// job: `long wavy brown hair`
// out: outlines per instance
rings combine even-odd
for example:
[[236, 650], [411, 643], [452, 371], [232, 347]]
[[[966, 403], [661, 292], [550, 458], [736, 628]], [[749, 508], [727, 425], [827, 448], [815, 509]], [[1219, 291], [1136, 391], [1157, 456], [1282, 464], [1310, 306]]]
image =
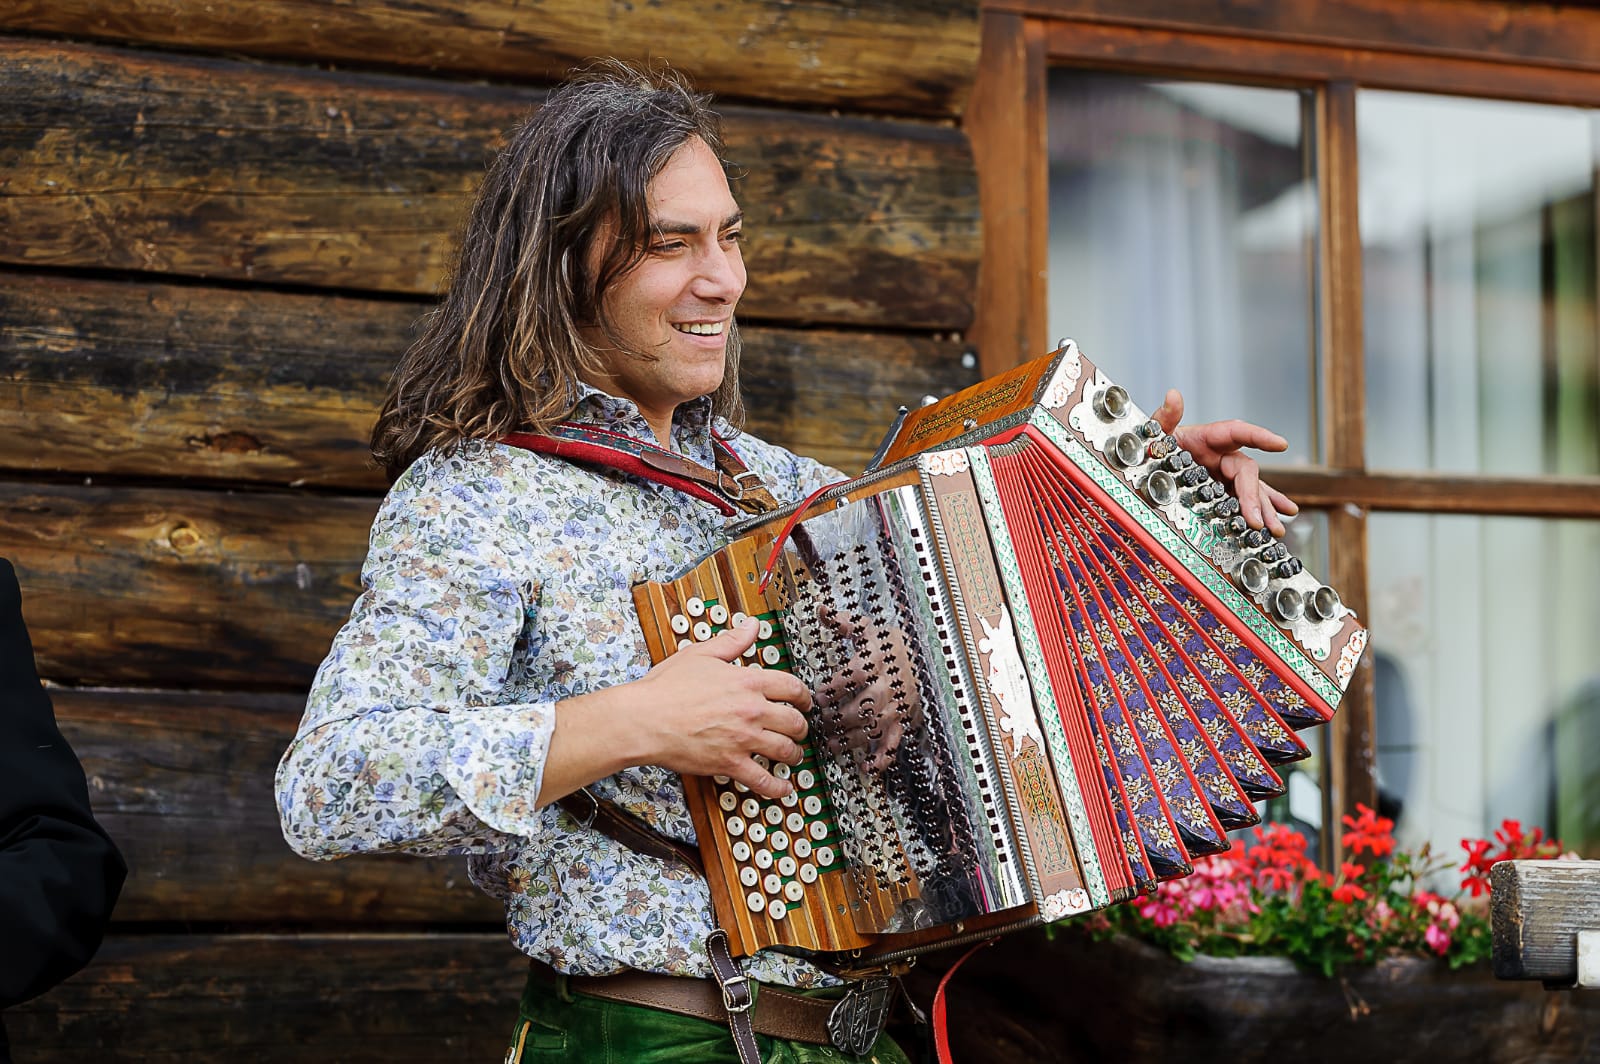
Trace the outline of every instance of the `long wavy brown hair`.
[[[721, 159], [723, 152], [719, 118], [679, 74], [664, 67], [642, 68], [612, 60], [593, 65], [551, 92], [542, 106], [512, 132], [476, 194], [460, 237], [445, 295], [394, 373], [372, 435], [372, 452], [391, 480], [430, 449], [452, 450], [468, 439], [495, 439], [514, 431], [543, 432], [572, 411], [582, 374], [599, 369], [598, 351], [582, 339], [581, 327], [595, 325], [614, 348], [623, 348], [604, 305], [606, 292], [641, 261], [650, 239], [647, 186], [686, 141], [699, 136]], [[743, 415], [738, 382], [739, 339], [734, 327], [727, 341], [727, 368], [713, 400], [713, 412], [738, 425]], [[629, 351], [633, 357], [654, 358], [649, 352]]]

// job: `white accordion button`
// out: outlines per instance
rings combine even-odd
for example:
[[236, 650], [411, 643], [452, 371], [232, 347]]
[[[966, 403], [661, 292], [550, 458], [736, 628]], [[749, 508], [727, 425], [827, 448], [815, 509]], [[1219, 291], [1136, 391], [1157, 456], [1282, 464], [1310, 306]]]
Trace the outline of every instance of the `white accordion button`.
[[745, 817], [753, 821], [759, 816], [761, 809], [760, 803], [755, 797], [745, 798], [740, 808]]
[[734, 612], [730, 618], [730, 626], [736, 628], [743, 624], [749, 617], [742, 612]]
[[777, 862], [777, 867], [779, 874], [785, 877], [791, 877], [796, 874], [797, 866], [797, 862], [793, 857], [786, 855], [779, 858]]
[[785, 807], [793, 808], [799, 804], [799, 797], [793, 792], [783, 796], [780, 800], [781, 804]]
[[753, 644], [742, 652], [742, 656], [748, 658], [754, 658], [758, 652], [757, 646]]
[[690, 627], [690, 622], [687, 616], [680, 614], [676, 614], [671, 617], [670, 624], [673, 631], [680, 635], [687, 633]]
[[774, 899], [768, 907], [768, 915], [771, 920], [776, 921], [784, 919], [787, 914], [787, 906], [783, 901]]
[[817, 864], [823, 867], [830, 867], [834, 862], [834, 852], [831, 847], [824, 846], [817, 849], [816, 854], [816, 858]]
[[752, 852], [749, 844], [741, 839], [734, 842], [731, 847], [732, 853], [736, 861], [743, 862], [750, 860]]
[[718, 801], [721, 808], [726, 812], [733, 812], [738, 804], [738, 800], [735, 794], [730, 791], [724, 791], [719, 794]]
[[783, 884], [782, 879], [777, 873], [769, 873], [762, 882], [763, 889], [769, 894], [778, 894], [782, 889]]
[[770, 760], [763, 755], [755, 754], [751, 758], [763, 769], [770, 769], [771, 765]]
[[760, 869], [765, 870], [773, 866], [774, 860], [772, 852], [767, 849], [755, 850], [754, 857], [754, 863]]
[[803, 808], [806, 815], [815, 817], [820, 814], [822, 806], [820, 798], [815, 795], [809, 795], [803, 801]]
[[820, 821], [814, 821], [809, 828], [809, 833], [812, 839], [816, 841], [820, 841], [827, 837], [827, 826]]
[[777, 805], [770, 805], [765, 808], [764, 814], [764, 818], [768, 825], [774, 827], [782, 823], [784, 818], [782, 808]]
[[711, 626], [703, 620], [695, 624], [693, 628], [693, 636], [696, 641], [702, 642], [710, 639], [713, 633]]
[[719, 626], [725, 624], [729, 618], [727, 609], [719, 603], [709, 607], [708, 614], [711, 623]]
[[764, 663], [768, 665], [775, 665], [779, 662], [781, 655], [780, 651], [776, 645], [769, 645], [761, 649], [761, 658]]
[[777, 778], [781, 780], [786, 780], [791, 777], [793, 770], [791, 766], [781, 762], [774, 765], [772, 769], [772, 774]]
[[787, 827], [791, 832], [798, 833], [805, 831], [805, 819], [799, 812], [793, 812], [788, 815], [786, 822]]
[[743, 835], [746, 827], [744, 820], [736, 815], [727, 818], [725, 827], [728, 833], [733, 836]]
[[783, 830], [775, 830], [770, 833], [768, 840], [768, 844], [773, 850], [780, 851], [787, 849], [789, 844], [789, 837]]
[[797, 902], [801, 901], [804, 895], [804, 888], [800, 883], [791, 881], [785, 885], [784, 891], [786, 899], [792, 902]]
[[812, 851], [812, 844], [810, 840], [802, 836], [797, 835], [793, 841], [793, 853], [795, 857], [803, 860], [811, 855]]
[[740, 880], [743, 885], [747, 887], [752, 887], [756, 886], [760, 879], [760, 875], [754, 867], [745, 866], [740, 869]]
[[773, 635], [773, 628], [771, 622], [765, 619], [759, 620], [758, 631], [758, 638], [763, 641], [771, 639]]
[[680, 650], [686, 649], [694, 644], [691, 639], [684, 638], [677, 641], [677, 649]]
[[684, 604], [685, 610], [690, 617], [701, 617], [705, 612], [706, 608], [703, 600], [697, 597], [691, 597]]
[[713, 778], [714, 782], [720, 785], [726, 786], [730, 781], [730, 777], [723, 775], [715, 775]]
[[747, 904], [751, 911], [759, 913], [766, 907], [766, 901], [763, 895], [758, 891], [751, 891], [747, 897]]
[[807, 790], [812, 789], [815, 784], [815, 775], [808, 769], [801, 769], [795, 777], [797, 787], [802, 790]]
[[818, 877], [818, 871], [815, 865], [808, 862], [801, 865], [799, 869], [799, 877], [802, 882], [809, 884], [815, 882]]
[[759, 844], [765, 841], [767, 837], [767, 830], [764, 824], [758, 823], [753, 823], [748, 826], [747, 836], [752, 844]]

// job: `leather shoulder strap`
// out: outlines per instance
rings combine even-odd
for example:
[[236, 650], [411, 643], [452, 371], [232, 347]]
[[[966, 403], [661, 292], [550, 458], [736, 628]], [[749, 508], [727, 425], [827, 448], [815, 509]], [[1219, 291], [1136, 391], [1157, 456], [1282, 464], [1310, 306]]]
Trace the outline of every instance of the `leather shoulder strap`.
[[627, 848], [669, 863], [682, 862], [704, 878], [704, 865], [697, 850], [661, 834], [611, 802], [597, 798], [586, 787], [557, 800], [557, 804], [583, 826], [598, 831]]

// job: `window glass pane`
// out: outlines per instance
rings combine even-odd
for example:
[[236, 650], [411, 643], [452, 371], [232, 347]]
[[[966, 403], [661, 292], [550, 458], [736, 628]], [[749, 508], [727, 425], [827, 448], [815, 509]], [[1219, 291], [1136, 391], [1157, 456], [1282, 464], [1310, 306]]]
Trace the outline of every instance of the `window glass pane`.
[[1508, 816], [1542, 827], [1594, 858], [1600, 853], [1600, 675], [1600, 522], [1379, 513], [1370, 517], [1370, 618], [1375, 679], [1379, 788], [1384, 802], [1398, 804], [1397, 831], [1407, 845], [1430, 839], [1448, 855], [1458, 855], [1457, 839], [1483, 836]]
[[1368, 465], [1375, 468], [1514, 475], [1600, 473], [1600, 393], [1597, 389], [1595, 171], [1600, 154], [1600, 112], [1557, 106], [1366, 91], [1358, 96], [1360, 207], [1364, 279]]
[[1299, 92], [1057, 69], [1049, 80], [1049, 287], [1051, 340], [1070, 336], [1147, 410], [1157, 407], [1168, 386], [1184, 392], [1190, 422], [1239, 416], [1275, 429], [1290, 441], [1289, 461], [1314, 461], [1314, 241], [1318, 207], [1302, 119], [1305, 97]]

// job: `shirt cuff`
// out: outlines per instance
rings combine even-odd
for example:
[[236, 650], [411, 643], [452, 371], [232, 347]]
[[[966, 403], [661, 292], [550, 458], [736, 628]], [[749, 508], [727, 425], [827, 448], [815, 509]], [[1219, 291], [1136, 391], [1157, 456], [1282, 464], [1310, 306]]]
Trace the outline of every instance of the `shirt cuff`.
[[535, 806], [555, 722], [554, 703], [544, 702], [491, 708], [458, 709], [446, 715], [447, 754], [440, 771], [469, 811], [490, 828], [511, 835], [531, 838], [552, 818]]

